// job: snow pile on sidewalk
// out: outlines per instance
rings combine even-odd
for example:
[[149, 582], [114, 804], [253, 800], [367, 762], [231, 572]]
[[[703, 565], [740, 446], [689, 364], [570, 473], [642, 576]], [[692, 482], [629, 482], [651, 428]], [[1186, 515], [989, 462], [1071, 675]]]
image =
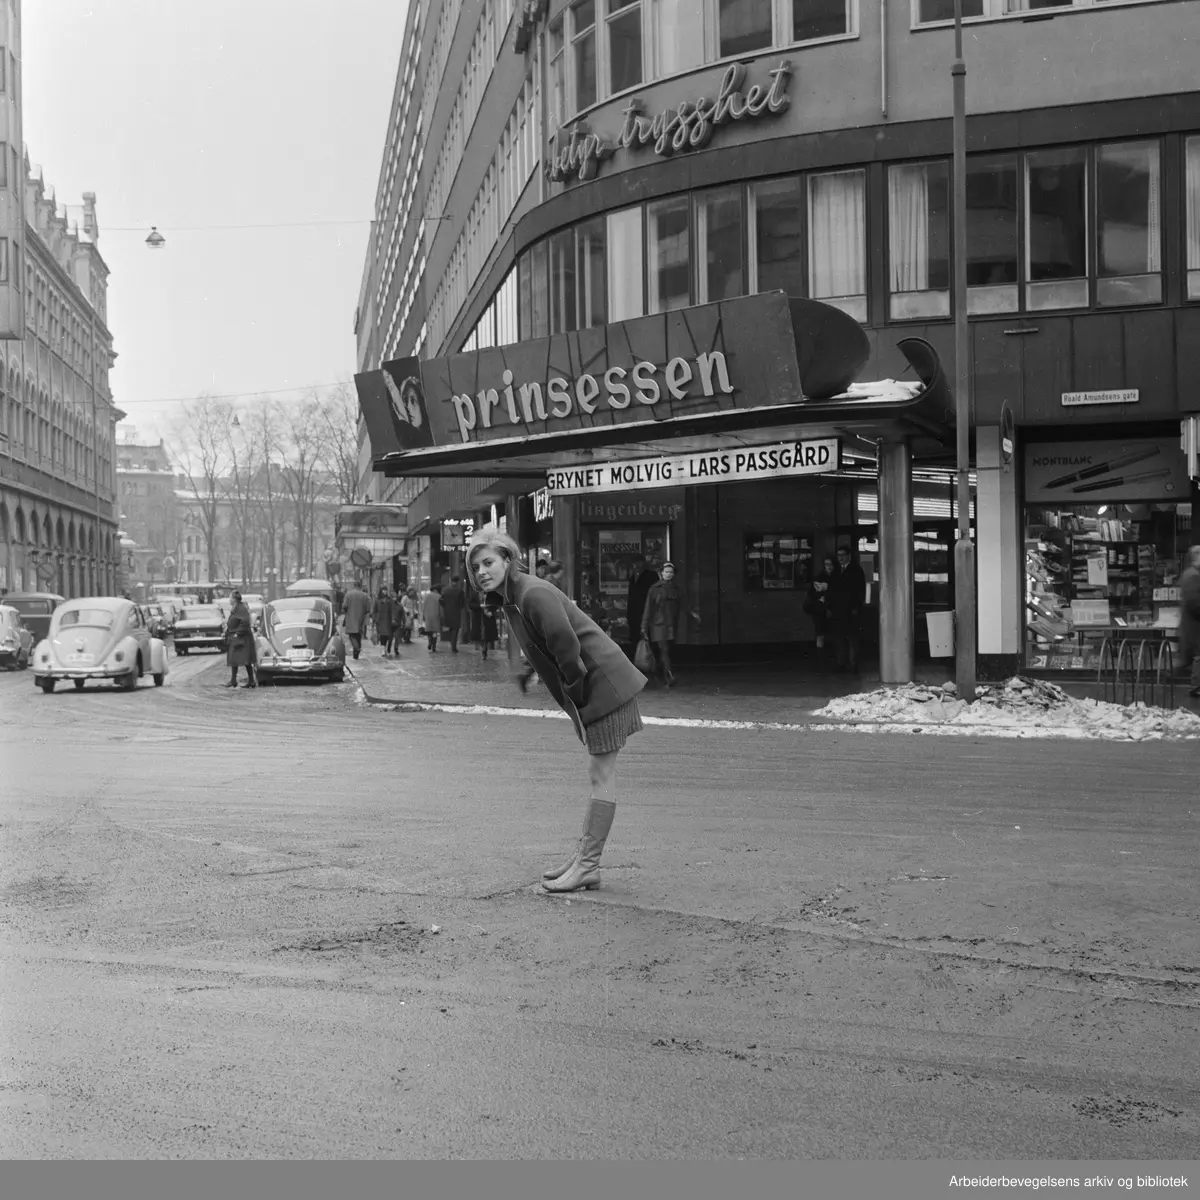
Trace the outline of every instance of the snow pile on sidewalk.
[[1049, 736], [1088, 737], [1136, 741], [1169, 738], [1200, 738], [1200, 717], [1187, 710], [1169, 710], [1137, 704], [1128, 707], [1091, 699], [1075, 699], [1053, 682], [1017, 677], [996, 685], [979, 685], [976, 702], [969, 704], [957, 697], [955, 684], [932, 685], [908, 684], [834, 699], [814, 713], [818, 716], [849, 723], [868, 723], [898, 728], [937, 726], [943, 732], [994, 732], [1012, 736]]

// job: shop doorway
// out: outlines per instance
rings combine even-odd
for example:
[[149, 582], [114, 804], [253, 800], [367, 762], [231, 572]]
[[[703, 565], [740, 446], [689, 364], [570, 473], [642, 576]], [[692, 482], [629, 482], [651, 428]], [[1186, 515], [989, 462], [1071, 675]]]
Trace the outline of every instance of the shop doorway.
[[628, 613], [629, 591], [635, 575], [635, 560], [641, 555], [652, 568], [671, 558], [670, 526], [662, 524], [636, 526], [628, 525], [620, 527], [584, 526], [582, 531], [577, 588], [581, 606], [619, 645], [633, 641], [633, 624], [640, 624], [641, 614]]

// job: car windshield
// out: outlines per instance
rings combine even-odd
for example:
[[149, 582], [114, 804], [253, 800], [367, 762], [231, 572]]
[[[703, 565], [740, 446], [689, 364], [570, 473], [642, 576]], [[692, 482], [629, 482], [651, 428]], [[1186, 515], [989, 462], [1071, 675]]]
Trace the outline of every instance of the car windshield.
[[112, 627], [116, 615], [112, 610], [97, 608], [79, 608], [61, 612], [59, 618], [59, 628], [82, 626], [107, 629]]
[[6, 602], [24, 615], [41, 615], [50, 613], [52, 609], [49, 601], [42, 599], [14, 599]]
[[324, 628], [327, 621], [327, 610], [319, 605], [315, 605], [309, 600], [278, 601], [271, 606], [268, 622], [272, 630], [282, 627], [312, 626]]
[[207, 621], [213, 621], [218, 622], [224, 619], [220, 609], [215, 606], [193, 606], [184, 609], [180, 615], [180, 620]]

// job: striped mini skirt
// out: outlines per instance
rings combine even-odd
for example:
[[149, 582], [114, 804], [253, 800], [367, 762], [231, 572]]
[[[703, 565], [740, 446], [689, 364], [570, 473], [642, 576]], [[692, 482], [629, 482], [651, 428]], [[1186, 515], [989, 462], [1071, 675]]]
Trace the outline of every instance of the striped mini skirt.
[[628, 737], [644, 728], [636, 699], [630, 699], [614, 711], [585, 726], [586, 746], [589, 753], [595, 755], [610, 753], [623, 749]]

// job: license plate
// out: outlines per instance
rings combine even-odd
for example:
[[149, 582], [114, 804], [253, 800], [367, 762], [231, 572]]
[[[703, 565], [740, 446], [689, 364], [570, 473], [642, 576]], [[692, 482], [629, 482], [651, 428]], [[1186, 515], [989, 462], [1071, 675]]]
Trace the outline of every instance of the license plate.
[[81, 664], [94, 662], [95, 655], [89, 653], [72, 653], [66, 656], [68, 662]]
[[311, 660], [313, 656], [312, 649], [291, 649], [289, 652], [289, 658], [293, 660]]

